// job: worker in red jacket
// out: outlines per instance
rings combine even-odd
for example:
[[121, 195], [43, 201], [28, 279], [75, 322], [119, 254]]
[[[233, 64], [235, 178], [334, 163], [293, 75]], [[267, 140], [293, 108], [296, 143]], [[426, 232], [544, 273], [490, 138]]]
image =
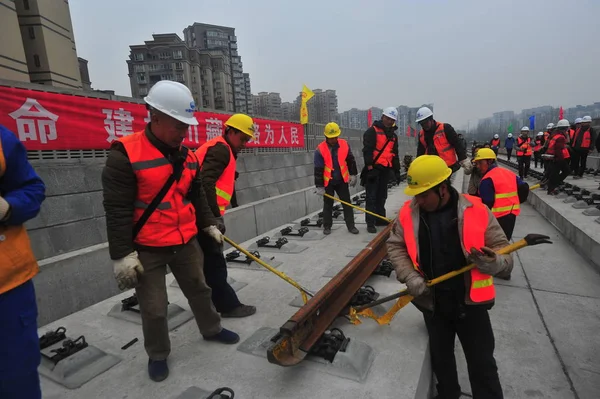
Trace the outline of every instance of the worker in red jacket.
[[545, 154], [549, 160], [548, 171], [548, 180], [547, 191], [549, 195], [557, 195], [558, 193], [555, 189], [563, 182], [570, 172], [569, 161], [570, 155], [566, 143], [566, 137], [570, 126], [568, 120], [562, 119], [557, 124], [554, 131], [550, 137], [548, 142], [548, 146]]

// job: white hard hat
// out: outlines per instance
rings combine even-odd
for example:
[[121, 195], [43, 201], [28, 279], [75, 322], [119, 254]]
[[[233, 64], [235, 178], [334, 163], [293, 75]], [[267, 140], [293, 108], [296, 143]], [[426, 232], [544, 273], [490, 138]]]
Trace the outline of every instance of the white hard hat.
[[416, 121], [417, 123], [422, 121], [428, 118], [433, 116], [433, 112], [427, 107], [421, 107], [417, 112], [416, 117]]
[[554, 123], [549, 123], [546, 128], [548, 130], [554, 128]]
[[513, 137], [512, 133], [508, 133], [508, 138], [512, 138]]
[[591, 123], [592, 121], [592, 120], [591, 116], [585, 116], [583, 117], [581, 122], [584, 123]]
[[559, 120], [556, 126], [557, 128], [566, 127], [570, 127], [570, 124], [568, 120], [566, 119], [562, 119], [560, 120]]
[[582, 118], [576, 118], [575, 120], [575, 124], [583, 123], [582, 122]]
[[189, 125], [199, 125], [198, 120], [193, 116], [196, 109], [193, 97], [191, 91], [184, 85], [177, 82], [167, 80], [163, 80], [156, 83], [150, 90], [144, 101], [153, 108], [179, 121]]
[[524, 125], [521, 129], [521, 132], [525, 131], [528, 132], [530, 131], [529, 127], [525, 126]]
[[544, 132], [539, 132], [538, 131], [537, 136], [543, 136], [544, 134]]
[[498, 134], [494, 134], [493, 138], [494, 136], [494, 139], [498, 139], [499, 137], [499, 135]]
[[384, 109], [382, 114], [394, 120], [395, 121], [397, 121], [398, 116], [398, 112], [396, 108], [394, 107], [388, 107]]

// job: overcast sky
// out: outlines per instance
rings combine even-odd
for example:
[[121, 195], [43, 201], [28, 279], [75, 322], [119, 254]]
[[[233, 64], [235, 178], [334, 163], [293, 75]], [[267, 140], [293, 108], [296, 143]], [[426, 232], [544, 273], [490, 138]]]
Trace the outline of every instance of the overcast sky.
[[92, 86], [97, 89], [110, 89], [127, 96], [131, 94], [126, 62], [130, 45], [151, 41], [153, 33], [177, 33], [183, 39], [183, 29], [195, 22], [235, 27], [244, 71], [250, 73], [252, 92], [269, 91], [281, 93], [282, 101], [293, 101], [304, 83], [311, 88], [333, 89], [337, 91], [340, 112], [355, 107], [418, 106], [424, 103], [434, 103], [436, 119], [461, 127], [499, 111], [548, 105], [568, 107], [600, 101], [600, 52], [597, 42], [600, 37], [600, 1], [596, 0], [345, 0], [244, 0], [105, 0], [101, 1], [71, 0], [70, 5], [78, 55], [88, 60]]

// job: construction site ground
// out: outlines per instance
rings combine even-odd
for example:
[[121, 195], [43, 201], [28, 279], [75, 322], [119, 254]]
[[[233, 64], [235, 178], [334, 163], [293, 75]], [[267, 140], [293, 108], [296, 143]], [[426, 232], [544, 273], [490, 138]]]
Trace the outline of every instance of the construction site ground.
[[[42, 376], [43, 397], [50, 399], [67, 398], [158, 398], [162, 399], [204, 397], [192, 394], [195, 386], [201, 392], [210, 392], [220, 387], [231, 387], [238, 398], [429, 398], [433, 391], [426, 330], [420, 313], [412, 304], [401, 310], [389, 326], [379, 326], [370, 319], [355, 327], [344, 319], [338, 319], [335, 324], [353, 341], [368, 345], [372, 351], [365, 364], [355, 364], [349, 369], [341, 369], [320, 359], [310, 359], [295, 367], [285, 368], [268, 363], [265, 350], [247, 351], [256, 332], [266, 328], [278, 330], [298, 308], [290, 305], [299, 295], [298, 291], [268, 271], [230, 266], [229, 273], [239, 288], [238, 295], [243, 303], [257, 305], [257, 314], [248, 318], [223, 320], [223, 326], [240, 333], [240, 344], [228, 346], [203, 340], [192, 319], [171, 331], [170, 377], [161, 383], [152, 382], [147, 375], [147, 360], [140, 325], [107, 315], [112, 308], [133, 293], [129, 291], [39, 328], [40, 335], [64, 325], [68, 336], [75, 338], [84, 334], [87, 343], [121, 359], [119, 363], [75, 389], [69, 389]], [[490, 312], [496, 338], [496, 357], [505, 398], [571, 398], [592, 399], [600, 397], [600, 347], [596, 335], [600, 328], [600, 274], [558, 230], [529, 205], [524, 204], [515, 228], [514, 241], [530, 233], [547, 234], [554, 243], [525, 248], [514, 255], [515, 267], [510, 281], [497, 280], [497, 298], [495, 307]], [[332, 274], [343, 267], [374, 235], [367, 234], [363, 214], [355, 214], [360, 235], [349, 234], [343, 224], [322, 240], [289, 240], [307, 248], [298, 254], [260, 251], [262, 260], [283, 262], [278, 268], [307, 288], [316, 291], [326, 283]], [[383, 296], [405, 288], [392, 277], [374, 276], [367, 281]], [[390, 190], [387, 206], [388, 217], [392, 217], [408, 198], [403, 194], [405, 183]], [[171, 285], [174, 277], [167, 275], [169, 302], [189, 311], [186, 299], [178, 288]], [[457, 359], [462, 389], [468, 398], [470, 391], [464, 358], [457, 339]], [[455, 182], [456, 187], [463, 188], [463, 176], [461, 171]], [[140, 340], [126, 350], [120, 349], [135, 337]], [[276, 235], [278, 229], [256, 238]], [[255, 239], [241, 244], [248, 248]]]

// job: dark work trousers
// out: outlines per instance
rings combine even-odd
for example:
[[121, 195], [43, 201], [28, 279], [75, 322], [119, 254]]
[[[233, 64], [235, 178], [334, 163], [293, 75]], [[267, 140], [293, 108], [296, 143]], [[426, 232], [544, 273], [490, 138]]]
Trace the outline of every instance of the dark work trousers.
[[506, 148], [507, 158], [508, 161], [510, 161], [512, 154], [513, 148]]
[[[366, 210], [377, 214], [386, 217], [385, 202], [386, 204], [388, 190], [387, 186], [391, 172], [391, 168], [383, 168], [376, 171], [380, 172], [373, 176], [367, 178], [366, 191]], [[365, 213], [365, 218], [367, 226], [375, 226], [379, 218]]]
[[566, 178], [570, 174], [569, 159], [565, 160], [549, 162], [548, 167], [548, 184], [547, 188], [548, 192], [552, 191], [560, 185]]
[[200, 236], [200, 244], [204, 253], [204, 264], [203, 269], [206, 282], [208, 286], [212, 289], [211, 298], [217, 312], [222, 313], [231, 312], [241, 304], [235, 291], [227, 281], [228, 273], [226, 260], [222, 252], [221, 247], [214, 242], [212, 242], [212, 238], [204, 237]]
[[527, 156], [519, 156], [517, 157], [518, 161], [518, 165], [519, 175], [522, 179], [527, 177], [527, 176], [529, 172], [531, 160], [531, 156]]
[[516, 221], [516, 215], [512, 214], [510, 214], [497, 218], [497, 220], [505, 234], [508, 240], [511, 240], [515, 225]]
[[534, 152], [534, 164], [536, 169], [538, 167], [538, 163], [539, 161], [540, 167], [543, 166], [543, 162], [541, 156], [542, 155], [541, 152], [537, 151], [539, 152]]
[[571, 153], [571, 167], [574, 175], [582, 177], [586, 167], [588, 153], [588, 149], [573, 149]]
[[[494, 357], [495, 340], [488, 312], [485, 308], [478, 306], [461, 305], [450, 303], [443, 307], [453, 307], [457, 310], [443, 309], [437, 305], [435, 312], [424, 312], [424, 318], [429, 335], [432, 366], [438, 382], [437, 388], [439, 397], [446, 399], [457, 399], [461, 397], [461, 389], [459, 383], [455, 358], [455, 337], [458, 336], [464, 351], [472, 393], [474, 399], [503, 399], [503, 394]], [[436, 299], [436, 304], [440, 302]]]
[[[341, 200], [350, 203], [351, 201], [348, 183], [342, 182], [335, 183], [329, 182], [328, 186], [324, 189], [326, 193], [332, 196], [336, 193]], [[332, 226], [332, 213], [334, 200], [327, 197], [323, 197], [324, 202], [323, 209], [323, 227], [329, 230]], [[351, 207], [342, 204], [343, 208], [345, 222], [348, 229], [355, 227], [354, 212]]]

